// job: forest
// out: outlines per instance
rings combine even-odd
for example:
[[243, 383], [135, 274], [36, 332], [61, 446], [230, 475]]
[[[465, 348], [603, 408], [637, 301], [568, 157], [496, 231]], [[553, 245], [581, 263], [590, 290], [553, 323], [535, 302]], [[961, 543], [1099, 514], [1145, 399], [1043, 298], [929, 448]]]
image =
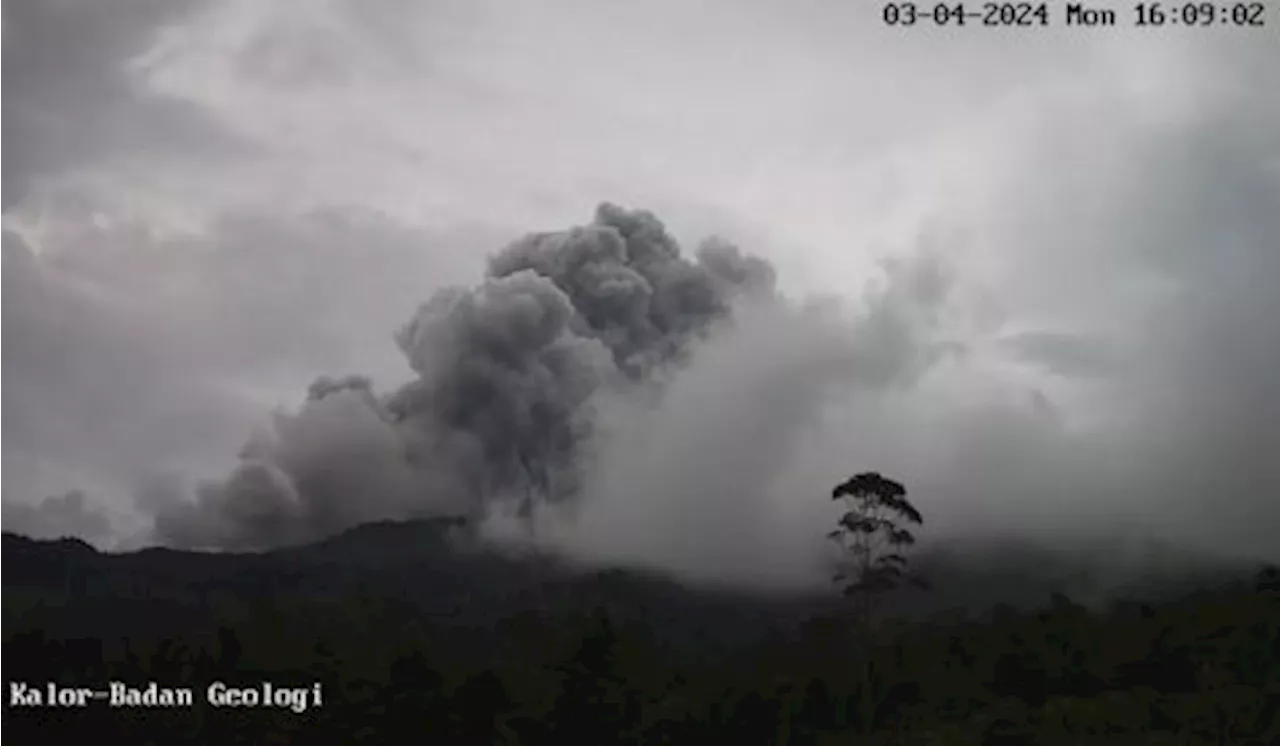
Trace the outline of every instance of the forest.
[[[711, 741], [750, 744], [1274, 744], [1280, 735], [1280, 578], [1273, 567], [1086, 606], [1059, 592], [1019, 595], [992, 576], [942, 562], [918, 596], [935, 602], [886, 608], [865, 627], [846, 601], [832, 596], [769, 597], [685, 588], [664, 578], [632, 571], [587, 571], [545, 562], [455, 551], [437, 522], [367, 525], [320, 544], [260, 554], [202, 554], [155, 549], [120, 555], [102, 554], [78, 540], [40, 541], [4, 534], [4, 645], [7, 734], [13, 744], [43, 739], [121, 736], [131, 743], [224, 743], [691, 744]], [[105, 686], [111, 681], [193, 688], [195, 703], [179, 708], [23, 707], [14, 703], [14, 685]], [[266, 680], [278, 687], [322, 687], [323, 702], [300, 713], [286, 707], [214, 708], [205, 699], [210, 683], [256, 687]], [[1013, 602], [953, 604], [966, 582], [981, 600], [1004, 596]], [[1026, 558], [1009, 553], [1006, 559], [1030, 573]]]

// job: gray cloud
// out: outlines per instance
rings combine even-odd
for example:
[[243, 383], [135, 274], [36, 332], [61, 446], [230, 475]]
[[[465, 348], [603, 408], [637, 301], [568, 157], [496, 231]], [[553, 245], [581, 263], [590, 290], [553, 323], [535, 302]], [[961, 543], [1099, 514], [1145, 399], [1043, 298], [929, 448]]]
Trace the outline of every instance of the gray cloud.
[[14, 0], [3, 5], [3, 102], [5, 109], [3, 136], [11, 144], [3, 168], [5, 210], [21, 201], [37, 182], [114, 157], [190, 156], [202, 152], [239, 152], [244, 146], [195, 104], [152, 93], [131, 75], [129, 63], [147, 51], [163, 27], [197, 13], [206, 4], [204, 0], [78, 0], [54, 2], [43, 0]]
[[116, 530], [107, 514], [79, 491], [72, 491], [62, 495], [50, 496], [35, 504], [4, 504], [6, 530], [15, 532], [38, 539], [56, 539], [71, 537], [82, 539], [92, 543], [112, 542]]
[[408, 371], [389, 334], [426, 293], [467, 273], [468, 254], [488, 243], [483, 230], [425, 231], [402, 227], [369, 210], [323, 211], [294, 218], [244, 215], [223, 220], [201, 235], [160, 238], [137, 226], [89, 227], [46, 240], [37, 254], [16, 232], [4, 233], [3, 311], [4, 339], [4, 487], [6, 507], [77, 488], [127, 514], [130, 495], [159, 474], [175, 472], [189, 478], [225, 470], [250, 427], [280, 402], [292, 400], [321, 371], [360, 369], [378, 379], [399, 379]]
[[440, 54], [442, 46], [447, 46], [449, 29], [471, 18], [470, 4], [456, 0], [363, 0], [319, 0], [300, 8], [297, 4], [258, 5], [262, 19], [250, 29], [237, 52], [236, 67], [240, 75], [256, 83], [293, 91], [316, 85], [354, 84], [371, 77], [421, 74]]
[[[805, 398], [802, 372], [833, 345], [810, 321], [779, 335], [791, 344], [744, 344], [738, 358], [707, 355], [705, 379], [699, 379], [699, 358], [647, 419], [628, 411], [629, 437], [647, 447], [609, 454], [597, 483], [601, 501], [584, 508], [579, 533], [570, 529], [560, 540], [589, 556], [660, 565], [699, 579], [760, 583], [823, 582], [819, 529], [831, 521], [819, 499], [836, 481], [859, 469], [877, 467], [902, 479], [926, 514], [925, 543], [993, 544], [1015, 538], [1062, 551], [1100, 571], [1088, 593], [1152, 564], [1151, 544], [1248, 559], [1276, 559], [1280, 511], [1277, 450], [1280, 295], [1273, 291], [1280, 255], [1280, 122], [1272, 99], [1242, 97], [1205, 94], [1183, 117], [1091, 133], [1087, 111], [1043, 127], [1034, 160], [1009, 189], [1012, 210], [995, 223], [1010, 268], [996, 321], [960, 346], [921, 343], [920, 330], [940, 331], [963, 308], [907, 278], [949, 277], [940, 289], [975, 288], [965, 265], [908, 265], [886, 297], [901, 300], [869, 312], [854, 338], [876, 350], [861, 370], [845, 368], [842, 375], [874, 384], [876, 364], [920, 374], [894, 377], [897, 386], [862, 387], [838, 397], [819, 385]], [[1069, 130], [1093, 156], [1078, 160], [1049, 147]], [[1017, 365], [1031, 361], [1055, 375], [1018, 380]], [[768, 402], [789, 393], [808, 403], [772, 409]], [[701, 380], [701, 397], [680, 394]], [[785, 362], [755, 352], [776, 348]], [[739, 387], [756, 394], [734, 399]]]
[[1012, 335], [1005, 341], [1016, 355], [1059, 375], [1076, 378], [1094, 377], [1110, 372], [1113, 366], [1113, 353], [1104, 340], [1076, 333], [1039, 330]]
[[[800, 304], [778, 299], [751, 303], [711, 338], [699, 344], [659, 397], [632, 397], [609, 401], [602, 414], [604, 432], [587, 481], [587, 501], [562, 521], [548, 527], [553, 540], [573, 553], [599, 561], [628, 562], [661, 567], [697, 581], [755, 586], [804, 584], [829, 575], [822, 570], [825, 526], [822, 474], [814, 471], [799, 485], [793, 471], [814, 438], [824, 432], [824, 413], [843, 402], [879, 398], [911, 390], [947, 349], [933, 318], [944, 311], [952, 298], [935, 259], [927, 256], [898, 264], [860, 309], [826, 298]], [[843, 454], [847, 464], [863, 458], [856, 446]], [[923, 277], [940, 282], [921, 294]]]
[[1167, 495], [1169, 509], [1199, 528], [1205, 539], [1219, 545], [1274, 552], [1274, 531], [1280, 524], [1280, 464], [1274, 459], [1280, 440], [1280, 305], [1274, 279], [1280, 276], [1280, 194], [1280, 113], [1273, 104], [1269, 110], [1241, 109], [1240, 113], [1210, 117], [1175, 149], [1151, 155], [1162, 159], [1153, 168], [1152, 191], [1143, 216], [1150, 221], [1150, 233], [1134, 246], [1176, 289], [1159, 311], [1139, 378], [1127, 382], [1142, 403], [1150, 440], [1143, 454], [1152, 477], [1147, 486]]
[[773, 269], [722, 241], [708, 243], [691, 262], [653, 214], [602, 204], [591, 224], [556, 233], [531, 234], [491, 258], [485, 281], [475, 288], [447, 287], [421, 305], [395, 339], [417, 377], [380, 400], [363, 379], [323, 380], [312, 386], [312, 397], [296, 415], [281, 415], [270, 438], [245, 452], [244, 462], [227, 482], [202, 487], [195, 503], [175, 502], [161, 510], [156, 526], [162, 540], [206, 546], [261, 546], [323, 536], [366, 520], [447, 511], [483, 515], [491, 503], [514, 500], [529, 511], [535, 504], [577, 497], [585, 447], [593, 435], [595, 394], [606, 387], [653, 380], [659, 369], [681, 363], [690, 346], [728, 316], [737, 297], [771, 297]]
[[[910, 445], [890, 460], [938, 516], [934, 532], [1016, 533], [1054, 544], [1091, 535], [1156, 537], [1185, 546], [1249, 557], [1277, 557], [1274, 535], [1280, 524], [1280, 472], [1272, 455], [1280, 444], [1277, 377], [1280, 366], [1280, 297], [1272, 287], [1280, 271], [1280, 224], [1275, 207], [1280, 201], [1280, 138], [1275, 104], [1242, 92], [1240, 96], [1207, 93], [1186, 116], [1145, 127], [1091, 135], [1090, 147], [1110, 163], [1068, 163], [1044, 154], [1017, 186], [1020, 209], [1035, 219], [1019, 219], [1009, 241], [1016, 261], [1006, 302], [1022, 301], [1008, 324], [1016, 328], [1049, 314], [1048, 330], [1016, 335], [1017, 358], [1035, 358], [1089, 397], [1054, 408], [1087, 424], [1072, 427], [1007, 395], [900, 424]], [[1041, 178], [1041, 167], [1052, 169], [1055, 178]], [[1104, 197], [1090, 208], [1087, 195]]]

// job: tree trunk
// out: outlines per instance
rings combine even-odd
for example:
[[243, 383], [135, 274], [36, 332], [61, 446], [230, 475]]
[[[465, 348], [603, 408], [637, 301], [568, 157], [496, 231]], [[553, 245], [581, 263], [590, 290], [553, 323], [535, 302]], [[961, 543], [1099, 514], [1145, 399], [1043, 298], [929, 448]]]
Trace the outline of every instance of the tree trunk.
[[868, 645], [866, 661], [864, 663], [861, 692], [861, 729], [864, 735], [870, 735], [873, 731], [873, 703], [870, 689], [871, 685], [872, 667], [870, 656], [870, 649]]
[[873, 670], [873, 657], [875, 649], [871, 615], [873, 601], [869, 598], [863, 598], [860, 611], [863, 640], [863, 649], [864, 655], [861, 694], [861, 729], [864, 735], [870, 735], [874, 729], [874, 703], [871, 690]]

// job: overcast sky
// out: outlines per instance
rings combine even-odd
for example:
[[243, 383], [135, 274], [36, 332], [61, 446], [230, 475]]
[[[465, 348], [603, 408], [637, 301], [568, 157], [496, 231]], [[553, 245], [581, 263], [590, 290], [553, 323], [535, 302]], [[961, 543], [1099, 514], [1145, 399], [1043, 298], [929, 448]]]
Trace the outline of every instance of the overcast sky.
[[[4, 217], [3, 485], [6, 527], [40, 533], [79, 532], [108, 543], [146, 525], [135, 497], [158, 479], [217, 479], [274, 407], [296, 408], [316, 375], [362, 372], [387, 389], [411, 377], [391, 335], [436, 288], [479, 281], [487, 256], [523, 233], [584, 224], [602, 200], [653, 211], [686, 247], [714, 233], [774, 263], [781, 291], [796, 300], [830, 294], [855, 307], [887, 279], [884, 261], [934, 268], [946, 290], [903, 316], [942, 349], [904, 375], [836, 402], [786, 399], [768, 412], [726, 402], [767, 399], [805, 365], [757, 366], [769, 336], [725, 340], [625, 437], [644, 440], [676, 431], [691, 447], [642, 448], [643, 459], [605, 460], [598, 481], [644, 483], [646, 496], [604, 487], [576, 542], [585, 550], [724, 572], [756, 572], [761, 540], [799, 567], [828, 487], [855, 470], [881, 469], [902, 479], [943, 532], [1019, 531], [1046, 537], [1119, 525], [1219, 550], [1275, 555], [1280, 508], [1280, 170], [1280, 16], [1266, 28], [1136, 29], [1124, 13], [1119, 29], [1064, 29], [1056, 1], [1053, 29], [886, 28], [877, 4], [857, 2], [353, 0], [9, 0], [3, 5]], [[717, 550], [690, 548], [749, 489], [763, 491]], [[722, 463], [769, 464], [769, 474], [720, 482], [706, 476], [711, 451]], [[30, 505], [76, 490], [111, 513], [112, 529], [73, 500]], [[798, 361], [817, 354], [818, 334], [775, 353]]]

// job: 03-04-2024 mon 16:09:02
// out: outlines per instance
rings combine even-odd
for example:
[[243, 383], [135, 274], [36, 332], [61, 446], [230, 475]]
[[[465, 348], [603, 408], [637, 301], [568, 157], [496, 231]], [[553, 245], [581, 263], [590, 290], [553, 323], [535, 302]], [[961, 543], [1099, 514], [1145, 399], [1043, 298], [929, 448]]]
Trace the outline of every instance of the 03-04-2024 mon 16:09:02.
[[1165, 3], [1157, 2], [1140, 2], [1122, 9], [1077, 3], [1054, 5], [1047, 3], [947, 3], [919, 4], [911, 2], [886, 2], [881, 9], [881, 19], [886, 25], [907, 27], [921, 25], [945, 26], [1028, 27], [1045, 27], [1059, 23], [1066, 26], [1089, 27], [1114, 27], [1126, 22], [1135, 27], [1209, 27], [1213, 26], [1262, 27], [1266, 25], [1267, 7], [1262, 1], [1226, 3], [1202, 2]]

